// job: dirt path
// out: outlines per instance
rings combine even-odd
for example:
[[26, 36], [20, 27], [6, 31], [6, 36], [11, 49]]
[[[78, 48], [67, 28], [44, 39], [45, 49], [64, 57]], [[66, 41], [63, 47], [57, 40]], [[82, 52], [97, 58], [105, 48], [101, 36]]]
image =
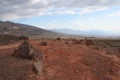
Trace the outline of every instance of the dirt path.
[[17, 42], [16, 42], [12, 44], [4, 45], [0, 45], [0, 50], [7, 49], [9, 49], [17, 47], [19, 44], [20, 46], [21, 41]]

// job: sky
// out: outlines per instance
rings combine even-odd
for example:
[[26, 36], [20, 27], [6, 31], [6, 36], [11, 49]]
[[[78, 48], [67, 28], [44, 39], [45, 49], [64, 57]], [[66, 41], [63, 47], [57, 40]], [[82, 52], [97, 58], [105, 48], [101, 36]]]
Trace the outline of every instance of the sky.
[[19, 23], [27, 24], [36, 26], [41, 28], [48, 29], [69, 29], [85, 31], [96, 31], [96, 33], [99, 32], [107, 32], [105, 33], [116, 35], [120, 35], [120, 0], [0, 0], [0, 19], [4, 21], [13, 21]]

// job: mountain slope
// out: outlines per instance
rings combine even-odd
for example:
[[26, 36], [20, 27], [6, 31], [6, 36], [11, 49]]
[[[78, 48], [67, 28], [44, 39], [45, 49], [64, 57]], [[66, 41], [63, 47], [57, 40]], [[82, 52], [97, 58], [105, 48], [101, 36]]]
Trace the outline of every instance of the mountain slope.
[[[53, 31], [65, 34], [80, 35], [88, 35], [88, 33], [78, 30], [66, 29], [53, 29], [50, 31]], [[89, 35], [90, 35], [90, 34], [89, 33]]]
[[16, 23], [8, 21], [4, 22], [0, 21], [0, 34], [4, 34], [17, 35], [18, 36], [23, 35], [31, 37], [35, 36], [33, 37], [52, 37], [59, 36], [61, 35], [57, 33], [57, 34], [54, 32], [46, 30], [32, 26], [23, 24]]

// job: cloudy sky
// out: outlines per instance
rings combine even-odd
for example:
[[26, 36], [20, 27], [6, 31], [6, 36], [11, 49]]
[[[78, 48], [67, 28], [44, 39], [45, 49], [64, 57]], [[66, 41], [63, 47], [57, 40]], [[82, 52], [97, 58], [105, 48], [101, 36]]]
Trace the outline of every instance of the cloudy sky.
[[8, 20], [20, 23], [23, 23], [37, 26], [42, 28], [49, 29], [57, 29], [57, 28], [61, 29], [65, 28], [66, 29], [72, 29], [86, 31], [101, 31], [106, 32], [112, 34], [120, 34], [120, 0], [0, 0], [0, 19], [4, 21]]

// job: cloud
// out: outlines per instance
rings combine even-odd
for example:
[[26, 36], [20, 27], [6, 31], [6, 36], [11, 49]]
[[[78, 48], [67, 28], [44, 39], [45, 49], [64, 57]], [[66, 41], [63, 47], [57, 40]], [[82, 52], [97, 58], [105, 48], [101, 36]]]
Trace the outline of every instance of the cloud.
[[93, 7], [89, 7], [83, 8], [83, 11], [82, 9], [81, 14], [93, 12], [97, 11], [101, 11], [109, 8], [105, 6], [91, 6]]
[[110, 0], [99, 0], [103, 3], [106, 3]]
[[120, 16], [120, 12], [116, 12], [112, 14], [109, 15], [112, 16]]
[[0, 0], [0, 19], [5, 20], [17, 19], [22, 18], [30, 17], [35, 16], [50, 15], [57, 14], [55, 15], [68, 14], [75, 14], [88, 13], [90, 12], [103, 10], [107, 9], [109, 7], [115, 6], [119, 6], [120, 4], [120, 0], [68, 0], [70, 1], [66, 0]]

